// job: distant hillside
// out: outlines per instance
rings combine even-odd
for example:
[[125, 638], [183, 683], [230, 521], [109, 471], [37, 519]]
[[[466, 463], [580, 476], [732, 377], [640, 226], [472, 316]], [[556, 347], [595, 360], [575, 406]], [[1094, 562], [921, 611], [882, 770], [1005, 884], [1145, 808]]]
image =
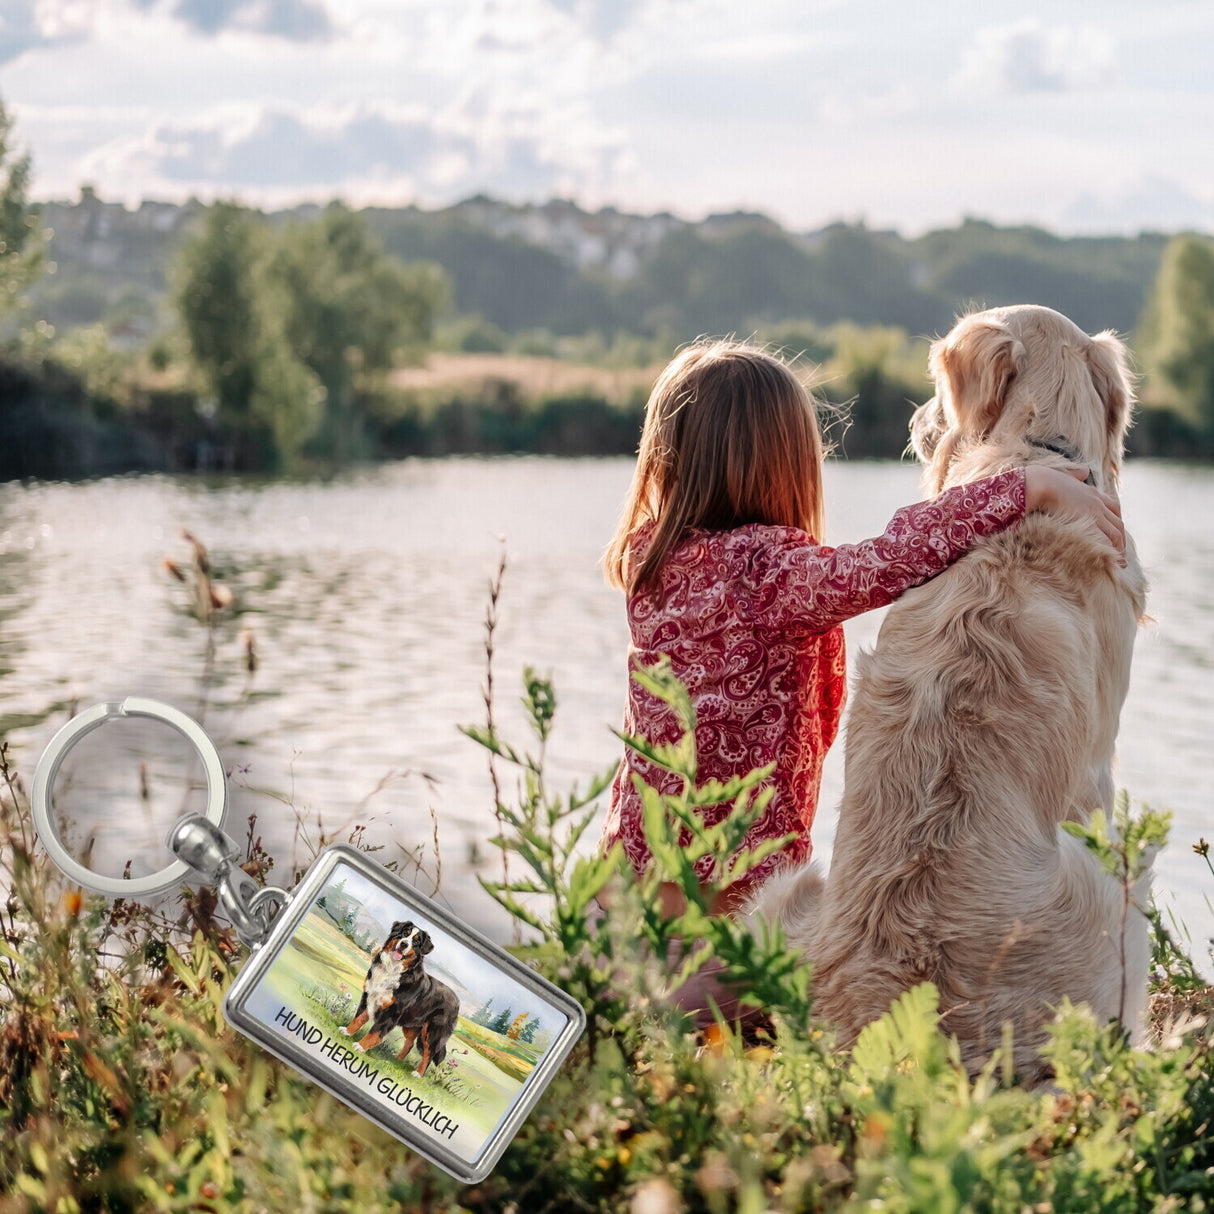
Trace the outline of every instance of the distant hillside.
[[[682, 340], [700, 333], [743, 332], [788, 319], [898, 326], [920, 336], [943, 332], [956, 312], [971, 306], [1034, 302], [1056, 307], [1087, 329], [1134, 330], [1159, 264], [1166, 235], [1062, 239], [1038, 228], [1001, 228], [976, 220], [915, 239], [840, 223], [812, 233], [787, 232], [766, 216], [741, 213], [688, 222], [671, 215], [631, 216], [609, 208], [591, 213], [560, 199], [541, 206], [515, 206], [480, 197], [440, 210], [374, 208], [364, 212], [390, 252], [406, 260], [429, 260], [442, 266], [451, 280], [456, 311], [480, 316], [509, 334], [541, 328], [558, 335], [623, 332]], [[54, 233], [49, 254], [57, 269], [32, 291], [34, 314], [61, 329], [103, 322], [120, 345], [139, 346], [171, 322], [166, 305], [169, 269], [176, 249], [196, 225], [203, 206], [146, 202], [133, 212], [86, 191], [77, 203], [44, 203], [44, 220]], [[315, 216], [317, 207], [267, 215], [272, 224]]]

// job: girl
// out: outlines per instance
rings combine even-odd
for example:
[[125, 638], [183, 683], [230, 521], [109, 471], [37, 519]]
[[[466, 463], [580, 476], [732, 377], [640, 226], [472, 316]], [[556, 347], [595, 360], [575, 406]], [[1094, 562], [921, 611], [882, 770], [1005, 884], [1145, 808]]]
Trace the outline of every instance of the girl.
[[[695, 704], [699, 775], [721, 781], [774, 762], [772, 801], [745, 839], [744, 848], [793, 833], [796, 839], [717, 897], [713, 910], [731, 914], [778, 865], [807, 861], [823, 759], [837, 732], [846, 693], [842, 621], [885, 604], [942, 571], [980, 538], [1014, 524], [1029, 510], [1058, 511], [1094, 520], [1117, 550], [1124, 553], [1124, 534], [1116, 502], [1082, 483], [1086, 468], [1066, 473], [1037, 466], [1011, 470], [897, 511], [883, 535], [853, 545], [823, 546], [822, 449], [813, 399], [786, 363], [745, 342], [713, 341], [696, 343], [679, 354], [660, 375], [649, 399], [633, 483], [604, 563], [609, 581], [627, 592], [631, 670], [667, 655]], [[663, 792], [676, 792], [680, 781], [628, 751], [614, 780], [602, 847], [620, 840], [635, 871], [643, 872], [649, 860], [634, 775]], [[664, 705], [629, 679], [624, 731], [661, 743], [678, 739], [679, 726]], [[662, 889], [668, 911], [678, 913], [682, 897], [673, 884]], [[730, 813], [728, 803], [704, 812], [710, 826]], [[704, 857], [702, 879], [711, 876], [711, 857]]]

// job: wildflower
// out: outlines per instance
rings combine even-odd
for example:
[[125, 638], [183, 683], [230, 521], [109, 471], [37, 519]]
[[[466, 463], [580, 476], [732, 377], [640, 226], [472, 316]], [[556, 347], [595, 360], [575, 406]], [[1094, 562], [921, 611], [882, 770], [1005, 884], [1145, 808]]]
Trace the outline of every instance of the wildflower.
[[879, 1145], [883, 1143], [888, 1134], [889, 1128], [887, 1118], [875, 1114], [867, 1117], [862, 1130], [862, 1138], [869, 1140]]
[[637, 1190], [633, 1196], [629, 1206], [629, 1214], [677, 1214], [685, 1208], [677, 1192], [665, 1178], [657, 1177], [645, 1181]]
[[696, 1183], [703, 1193], [707, 1194], [723, 1190], [732, 1190], [738, 1186], [738, 1178], [736, 1172], [732, 1169], [723, 1153], [719, 1151], [710, 1151], [704, 1163], [695, 1174]]
[[1193, 849], [1196, 854], [1204, 858], [1208, 858], [1209, 852], [1209, 844], [1204, 838], [1200, 838], [1198, 842], [1193, 845]]
[[81, 892], [77, 889], [73, 889], [68, 891], [64, 894], [62, 904], [65, 911], [69, 917], [74, 918], [78, 915], [81, 909], [83, 901]]
[[214, 583], [208, 582], [210, 607], [217, 610], [222, 610], [232, 606], [235, 597], [229, 587], [221, 583]]

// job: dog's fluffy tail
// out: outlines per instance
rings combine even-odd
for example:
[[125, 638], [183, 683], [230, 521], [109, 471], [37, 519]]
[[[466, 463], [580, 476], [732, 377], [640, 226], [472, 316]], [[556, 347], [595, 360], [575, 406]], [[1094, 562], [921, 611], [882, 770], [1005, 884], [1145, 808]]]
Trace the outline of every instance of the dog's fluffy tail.
[[816, 862], [801, 867], [786, 869], [778, 872], [765, 881], [754, 897], [744, 907], [743, 914], [753, 925], [757, 918], [780, 923], [790, 944], [801, 949], [807, 946], [818, 920], [825, 887], [825, 879], [818, 870]]

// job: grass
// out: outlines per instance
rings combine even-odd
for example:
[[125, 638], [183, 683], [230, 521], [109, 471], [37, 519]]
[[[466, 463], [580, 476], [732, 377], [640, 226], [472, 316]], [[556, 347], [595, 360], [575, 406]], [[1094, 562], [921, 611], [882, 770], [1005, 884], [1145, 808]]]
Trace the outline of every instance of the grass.
[[600, 365], [571, 363], [556, 359], [515, 354], [435, 352], [429, 355], [422, 366], [396, 369], [388, 377], [393, 388], [447, 395], [459, 393], [477, 396], [486, 394], [487, 385], [511, 384], [521, 398], [528, 400], [577, 395], [597, 396], [618, 407], [647, 396], [661, 369], [661, 364], [643, 368], [616, 368]]
[[[1015, 1083], [1006, 1041], [977, 1076], [968, 1075], [940, 1025], [933, 988], [915, 987], [845, 1053], [813, 1014], [811, 978], [777, 935], [757, 939], [731, 921], [708, 918], [692, 867], [698, 854], [716, 855], [723, 881], [750, 817], [761, 808], [761, 771], [725, 785], [697, 786], [692, 737], [662, 749], [629, 739], [658, 764], [685, 777], [679, 796], [649, 796], [646, 815], [657, 867], [645, 881], [625, 879], [620, 855], [585, 855], [584, 841], [607, 776], [583, 788], [553, 790], [544, 779], [544, 752], [557, 705], [551, 685], [528, 671], [522, 692], [533, 737], [517, 745], [489, 726], [467, 730], [498, 765], [518, 771], [519, 799], [498, 805], [498, 845], [510, 861], [482, 883], [531, 935], [514, 950], [583, 1003], [589, 1028], [486, 1182], [463, 1187], [262, 1052], [224, 1023], [220, 1004], [244, 951], [201, 896], [185, 897], [180, 917], [82, 896], [63, 881], [36, 848], [21, 779], [0, 749], [0, 846], [7, 897], [0, 914], [0, 1214], [83, 1214], [94, 1211], [499, 1212], [503, 1214], [701, 1214], [875, 1210], [897, 1212], [1208, 1211], [1214, 1203], [1214, 1076], [1210, 1024], [1214, 994], [1156, 921], [1152, 1050], [1132, 1050], [1120, 1025], [1096, 1023], [1083, 1008], [1060, 1008], [1046, 1051], [1057, 1078], [1048, 1090], [1029, 1092]], [[654, 962], [675, 934], [702, 941], [776, 1020], [777, 1042], [749, 1050], [721, 1024], [698, 1040], [669, 998], [679, 979]], [[686, 915], [671, 921], [660, 913], [658, 882], [677, 881], [690, 892]], [[704, 829], [696, 810], [711, 800], [732, 802], [736, 811], [719, 826]], [[686, 694], [658, 670], [649, 685], [687, 718]], [[591, 927], [589, 902], [607, 887], [611, 913]], [[483, 1050], [484, 1033], [466, 1022], [455, 1040]], [[250, 830], [247, 866], [260, 874], [266, 866]], [[693, 835], [691, 847], [675, 846], [681, 825]], [[733, 861], [732, 876], [761, 858]], [[1089, 847], [1112, 846], [1094, 830]]]
[[503, 1048], [500, 1036], [489, 1032], [466, 1020], [461, 1019], [461, 1027], [458, 1034], [470, 1047], [504, 1073], [517, 1080], [525, 1080], [534, 1068], [535, 1055], [528, 1057], [524, 1047], [516, 1050]]

